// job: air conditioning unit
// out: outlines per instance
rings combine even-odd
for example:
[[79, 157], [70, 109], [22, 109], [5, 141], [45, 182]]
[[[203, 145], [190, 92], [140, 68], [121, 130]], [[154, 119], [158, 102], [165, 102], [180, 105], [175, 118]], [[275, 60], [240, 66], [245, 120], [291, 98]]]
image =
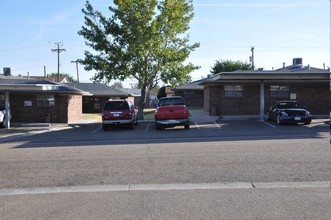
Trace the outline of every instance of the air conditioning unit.
[[302, 66], [302, 58], [293, 58], [293, 65], [296, 66]]
[[12, 72], [10, 67], [4, 67], [3, 70], [4, 75], [7, 76], [11, 76], [11, 74]]

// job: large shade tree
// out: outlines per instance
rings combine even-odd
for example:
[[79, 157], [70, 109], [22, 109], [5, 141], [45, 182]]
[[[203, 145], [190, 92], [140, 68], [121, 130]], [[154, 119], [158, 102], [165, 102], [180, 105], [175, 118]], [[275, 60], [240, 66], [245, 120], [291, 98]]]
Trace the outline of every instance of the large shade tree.
[[214, 65], [211, 69], [210, 71], [213, 75], [222, 72], [230, 72], [238, 70], [251, 70], [252, 68], [252, 64], [240, 61], [224, 60], [217, 60]]
[[88, 0], [83, 10], [85, 22], [78, 34], [84, 37], [87, 45], [94, 50], [90, 51], [85, 51], [85, 57], [81, 62], [85, 67], [86, 70], [95, 70], [96, 72], [92, 80], [99, 82], [108, 83], [112, 80], [124, 80], [128, 78], [135, 78], [138, 82], [141, 92], [141, 96], [138, 106], [138, 118], [142, 119], [144, 106], [147, 101], [147, 96], [150, 90], [160, 81], [174, 85], [189, 81], [190, 79], [190, 72], [199, 68], [191, 63], [184, 63], [190, 54], [195, 48], [199, 47], [199, 43], [190, 43], [188, 31], [190, 22], [194, 16], [192, 0], [114, 0], [113, 5], [109, 6], [110, 17], [104, 16], [102, 12], [95, 10]]

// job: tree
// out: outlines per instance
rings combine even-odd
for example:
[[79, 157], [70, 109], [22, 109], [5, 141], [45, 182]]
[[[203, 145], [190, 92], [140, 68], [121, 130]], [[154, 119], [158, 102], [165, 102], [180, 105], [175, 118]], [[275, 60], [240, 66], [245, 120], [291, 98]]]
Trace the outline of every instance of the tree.
[[111, 87], [119, 89], [123, 89], [124, 88], [122, 83], [120, 81], [118, 82], [114, 82], [111, 86]]
[[213, 74], [216, 74], [222, 72], [230, 72], [238, 70], [250, 70], [252, 69], [252, 65], [249, 63], [244, 62], [240, 61], [223, 60], [219, 61], [217, 60], [210, 72]]
[[107, 18], [101, 12], [94, 9], [88, 0], [83, 11], [85, 22], [78, 34], [84, 37], [87, 45], [93, 49], [93, 52], [85, 51], [85, 58], [81, 62], [86, 70], [96, 70], [93, 81], [109, 83], [110, 80], [117, 79], [124, 80], [127, 78], [134, 78], [138, 80], [139, 87], [141, 88], [141, 97], [138, 103], [138, 118], [142, 120], [144, 106], [147, 101], [147, 95], [151, 89], [161, 81], [173, 85], [179, 84], [190, 79], [189, 73], [198, 68], [200, 68], [191, 63], [183, 64], [190, 54], [195, 48], [199, 47], [199, 43], [189, 44], [189, 35], [185, 33], [189, 30], [189, 24], [194, 15], [192, 0], [114, 0], [114, 6], [109, 6], [111, 17]]
[[159, 99], [163, 97], [166, 97], [165, 86], [164, 86], [160, 88], [157, 94], [157, 98]]

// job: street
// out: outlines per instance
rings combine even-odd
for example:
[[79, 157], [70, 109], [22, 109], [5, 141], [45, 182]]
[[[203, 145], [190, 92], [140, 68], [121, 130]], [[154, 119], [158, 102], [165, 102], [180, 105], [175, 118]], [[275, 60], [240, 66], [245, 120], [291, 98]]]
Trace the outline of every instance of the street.
[[4, 141], [0, 146], [0, 212], [3, 219], [330, 219], [330, 150], [329, 125], [318, 119], [310, 125], [293, 125], [279, 126], [273, 123], [248, 120], [246, 121], [224, 121], [212, 123], [193, 123], [188, 131], [179, 127], [159, 131], [155, 130], [153, 123], [140, 123], [134, 131], [126, 128], [116, 128], [103, 132], [99, 124], [79, 125]]

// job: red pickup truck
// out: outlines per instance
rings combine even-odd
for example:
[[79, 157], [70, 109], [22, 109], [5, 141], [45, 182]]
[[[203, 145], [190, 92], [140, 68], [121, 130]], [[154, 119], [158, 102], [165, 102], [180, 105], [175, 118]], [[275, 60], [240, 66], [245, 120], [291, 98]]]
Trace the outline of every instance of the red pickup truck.
[[190, 125], [189, 116], [189, 111], [187, 107], [183, 98], [179, 96], [175, 96], [173, 97], [164, 97], [159, 100], [158, 105], [154, 114], [155, 122], [155, 126], [157, 130], [166, 128], [167, 127], [174, 127], [180, 125], [184, 125], [184, 129], [189, 129]]

